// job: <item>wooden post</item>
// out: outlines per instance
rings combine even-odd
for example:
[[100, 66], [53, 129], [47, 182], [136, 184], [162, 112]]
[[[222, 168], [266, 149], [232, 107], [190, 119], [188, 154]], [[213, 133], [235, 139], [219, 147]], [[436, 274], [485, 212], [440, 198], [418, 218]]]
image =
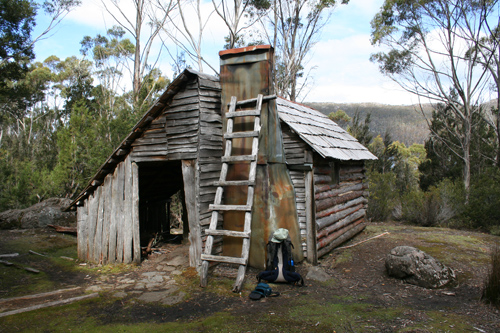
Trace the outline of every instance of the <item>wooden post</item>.
[[118, 177], [118, 173], [116, 170], [112, 176], [111, 187], [112, 187], [111, 192], [111, 198], [110, 205], [109, 209], [111, 209], [110, 225], [109, 238], [108, 260], [111, 264], [116, 262], [117, 231], [118, 209], [117, 199], [118, 201], [118, 195], [119, 187], [118, 189], [119, 182]]
[[97, 210], [96, 227], [95, 233], [94, 252], [93, 260], [95, 263], [102, 264], [102, 248], [103, 232], [104, 206], [104, 202], [102, 186], [99, 186], [97, 190], [93, 193], [96, 193], [96, 206]]
[[85, 201], [83, 206], [77, 208], [77, 241], [78, 245], [77, 249], [78, 253], [78, 258], [83, 261], [87, 260], [88, 246], [88, 201], [88, 197]]
[[111, 208], [112, 176], [113, 175], [109, 174], [105, 177], [103, 188], [104, 204], [103, 237], [102, 258], [103, 264], [108, 264], [109, 246], [109, 239], [111, 212]]
[[[314, 173], [313, 169], [311, 170], [305, 171], [305, 199], [306, 221], [307, 252], [307, 257], [308, 261], [314, 265], [317, 265], [317, 258], [316, 242], [317, 236], [316, 238], [315, 204], [314, 181]], [[312, 152], [306, 149], [305, 154], [305, 159], [306, 163], [312, 163], [313, 159]]]
[[116, 179], [117, 183], [117, 197], [113, 199], [116, 206], [116, 215], [117, 219], [116, 230], [117, 237], [116, 248], [116, 259], [118, 263], [123, 263], [123, 254], [124, 244], [123, 240], [124, 226], [124, 211], [123, 213], [124, 205], [124, 199], [123, 201], [124, 193], [124, 163], [119, 163], [116, 168], [115, 172], [117, 177]]
[[93, 260], [93, 257], [95, 242], [96, 218], [97, 220], [97, 203], [98, 199], [93, 195], [97, 194], [95, 192], [89, 196], [87, 202], [88, 200], [88, 219], [87, 217], [88, 225], [88, 247], [87, 258], [84, 260]]
[[201, 263], [200, 258], [202, 250], [201, 237], [201, 229], [199, 221], [199, 183], [198, 164], [197, 160], [182, 160], [182, 170], [184, 185], [184, 196], [186, 204], [188, 219], [190, 234], [189, 232], [190, 247], [189, 251], [190, 265], [197, 268]]
[[132, 227], [133, 223], [132, 218], [132, 190], [133, 192], [132, 183], [132, 167], [130, 157], [128, 157], [123, 161], [124, 167], [123, 169], [124, 173], [124, 187], [123, 194], [124, 200], [123, 215], [123, 223], [122, 227], [123, 231], [123, 262], [128, 264], [132, 262]]
[[139, 169], [136, 163], [132, 163], [132, 225], [133, 249], [133, 262], [139, 264], [141, 259], [140, 234], [139, 206]]

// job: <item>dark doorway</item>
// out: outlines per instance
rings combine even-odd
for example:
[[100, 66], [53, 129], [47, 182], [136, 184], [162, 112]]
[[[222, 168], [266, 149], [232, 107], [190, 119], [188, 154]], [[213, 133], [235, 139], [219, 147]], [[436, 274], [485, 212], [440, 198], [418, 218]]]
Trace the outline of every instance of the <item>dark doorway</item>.
[[161, 242], [165, 243], [182, 241], [182, 234], [188, 232], [188, 230], [182, 230], [183, 227], [187, 228], [187, 223], [181, 223], [184, 215], [183, 179], [181, 165], [180, 161], [161, 161], [157, 162], [145, 162], [138, 164], [139, 168], [139, 213], [141, 244], [142, 248], [147, 247], [153, 242]]

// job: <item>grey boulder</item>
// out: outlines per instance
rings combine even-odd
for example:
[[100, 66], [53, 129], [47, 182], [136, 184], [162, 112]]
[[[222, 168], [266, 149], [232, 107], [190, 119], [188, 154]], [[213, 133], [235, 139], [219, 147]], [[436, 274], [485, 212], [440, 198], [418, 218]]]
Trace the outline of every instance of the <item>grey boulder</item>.
[[455, 272], [450, 268], [445, 266], [434, 258], [422, 251], [413, 247], [407, 246], [399, 246], [392, 249], [386, 259], [385, 264], [388, 275], [397, 278], [402, 279], [408, 283], [431, 289], [439, 288], [444, 286], [455, 280]]

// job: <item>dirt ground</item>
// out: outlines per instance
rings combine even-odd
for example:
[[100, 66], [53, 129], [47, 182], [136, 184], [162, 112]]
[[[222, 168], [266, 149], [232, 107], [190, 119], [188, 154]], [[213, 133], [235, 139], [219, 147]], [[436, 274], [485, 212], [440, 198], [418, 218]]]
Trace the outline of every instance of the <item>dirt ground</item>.
[[[243, 290], [239, 295], [229, 292], [236, 271], [224, 266], [212, 271], [209, 277], [209, 285], [205, 290], [199, 287], [197, 274], [186, 262], [172, 271], [176, 285], [184, 292], [182, 301], [168, 306], [152, 302], [138, 302], [139, 292], [132, 287], [120, 286], [122, 279], [136, 280], [145, 273], [157, 270], [159, 264], [172, 259], [172, 254], [187, 256], [187, 246], [171, 245], [165, 247], [163, 253], [153, 255], [139, 266], [116, 272], [103, 273], [98, 267], [86, 267], [82, 270], [66, 270], [54, 266], [54, 271], [46, 264], [41, 267], [33, 260], [24, 262], [35, 268], [42, 268], [55, 282], [51, 289], [83, 287], [77, 290], [68, 291], [66, 297], [79, 295], [99, 284], [100, 301], [93, 301], [86, 309], [86, 315], [95, 319], [98, 325], [147, 323], [196, 322], [219, 313], [227, 313], [238, 319], [241, 330], [232, 331], [261, 331], [262, 327], [269, 331], [283, 332], [304, 330], [322, 332], [326, 330], [338, 332], [454, 332], [468, 331], [483, 332], [500, 332], [500, 313], [496, 308], [483, 304], [480, 300], [482, 286], [487, 273], [489, 248], [499, 237], [446, 229], [417, 228], [396, 224], [374, 224], [345, 245], [356, 245], [346, 249], [335, 250], [319, 260], [319, 266], [332, 277], [329, 281], [321, 282], [307, 279], [304, 287], [279, 284], [271, 284], [272, 289], [282, 294], [278, 297], [252, 301], [247, 297], [256, 284], [255, 277], [259, 270], [248, 268]], [[458, 281], [442, 289], [432, 290], [421, 288], [387, 276], [384, 264], [385, 258], [392, 248], [400, 245], [410, 245], [421, 249], [455, 270]], [[0, 315], [2, 310], [2, 299], [10, 297], [9, 289], [18, 286], [0, 283]], [[21, 236], [18, 232], [1, 231], [0, 236], [4, 240]], [[300, 263], [297, 270], [306, 278], [310, 265], [306, 263]], [[12, 301], [9, 308], [20, 308], [34, 302]], [[288, 325], [272, 318], [294, 318]], [[9, 331], [13, 323], [3, 326], [0, 317], [0, 330]], [[2, 245], [9, 242], [1, 242], [0, 253], [9, 253], [9, 249]], [[62, 296], [36, 300], [42, 303]], [[197, 327], [196, 331], [210, 331], [211, 329]], [[313, 309], [322, 313], [317, 317]], [[372, 239], [384, 232], [388, 234]], [[4, 301], [3, 308], [8, 308]], [[121, 297], [116, 296], [119, 290]]]

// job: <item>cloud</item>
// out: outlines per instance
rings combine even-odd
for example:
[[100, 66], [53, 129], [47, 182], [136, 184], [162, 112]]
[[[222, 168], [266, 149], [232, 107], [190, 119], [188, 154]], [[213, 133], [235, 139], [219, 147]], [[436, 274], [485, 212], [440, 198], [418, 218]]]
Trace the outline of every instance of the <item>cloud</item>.
[[314, 87], [307, 97], [308, 101], [358, 102], [374, 102], [388, 104], [410, 104], [414, 102], [412, 96], [401, 90], [397, 84], [382, 76], [379, 71], [377, 65], [369, 61], [370, 54], [376, 51], [370, 44], [368, 35], [360, 34], [341, 39], [327, 40], [319, 42], [314, 49], [312, 58], [308, 65], [316, 67]]

